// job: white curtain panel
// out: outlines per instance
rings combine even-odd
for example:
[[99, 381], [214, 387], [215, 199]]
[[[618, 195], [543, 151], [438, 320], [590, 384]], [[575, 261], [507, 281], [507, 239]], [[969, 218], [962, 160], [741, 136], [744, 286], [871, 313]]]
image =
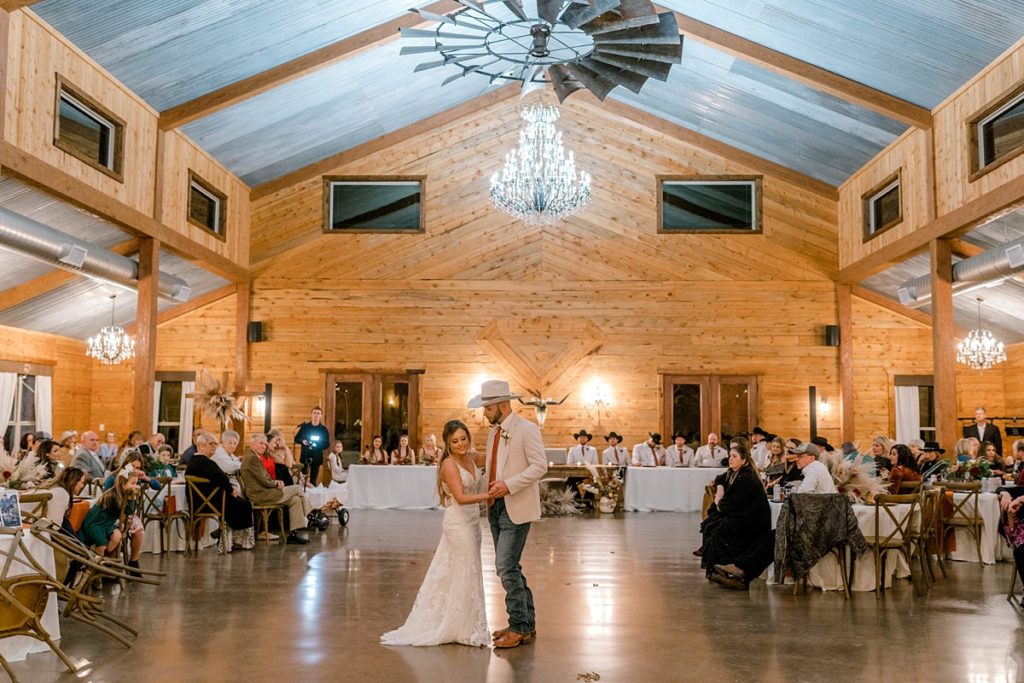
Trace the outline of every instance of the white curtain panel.
[[51, 435], [53, 434], [52, 423], [52, 378], [48, 376], [41, 376], [36, 376], [35, 387], [35, 400], [36, 430], [45, 432]]
[[[153, 410], [152, 429], [150, 433], [156, 433], [159, 420], [159, 415], [161, 391], [161, 381], [154, 381], [153, 398]], [[148, 439], [149, 434], [145, 434], [144, 437]]]
[[905, 444], [910, 440], [920, 438], [920, 419], [919, 386], [895, 386], [896, 427], [896, 441]]
[[191, 433], [193, 430], [194, 400], [188, 396], [195, 391], [195, 382], [184, 381], [182, 384], [182, 391], [178, 453], [180, 454], [191, 445]]
[[[11, 414], [14, 406], [15, 398], [15, 393], [17, 389], [17, 375], [14, 373], [8, 373], [4, 372], [0, 374], [0, 437], [5, 433], [10, 423]], [[6, 444], [6, 449], [12, 452], [17, 448], [17, 444]]]

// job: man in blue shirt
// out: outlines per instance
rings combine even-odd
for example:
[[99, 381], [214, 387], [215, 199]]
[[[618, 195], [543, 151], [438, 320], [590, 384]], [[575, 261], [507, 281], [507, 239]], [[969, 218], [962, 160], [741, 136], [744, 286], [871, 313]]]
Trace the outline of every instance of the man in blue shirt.
[[294, 440], [295, 444], [301, 444], [300, 463], [308, 468], [309, 485], [317, 486], [319, 470], [323, 462], [323, 452], [330, 447], [330, 433], [322, 423], [323, 413], [319, 406], [312, 409], [310, 421], [299, 424]]

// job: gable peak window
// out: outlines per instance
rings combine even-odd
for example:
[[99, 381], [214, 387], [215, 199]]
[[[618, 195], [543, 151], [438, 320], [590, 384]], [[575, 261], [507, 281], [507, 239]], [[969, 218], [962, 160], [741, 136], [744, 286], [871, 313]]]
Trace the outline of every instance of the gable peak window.
[[324, 232], [416, 233], [424, 231], [423, 204], [423, 191], [424, 179], [420, 177], [324, 177]]
[[902, 222], [901, 174], [897, 172], [884, 180], [862, 196], [863, 228], [863, 239], [866, 241]]
[[753, 234], [762, 232], [761, 198], [762, 180], [760, 176], [691, 176], [687, 177], [659, 177], [658, 198], [658, 233], [730, 233]]
[[54, 145], [92, 167], [120, 181], [122, 177], [123, 143], [125, 122], [88, 96], [58, 76], [55, 113]]
[[224, 241], [226, 230], [226, 195], [215, 188], [191, 170], [189, 176], [188, 222], [209, 232]]

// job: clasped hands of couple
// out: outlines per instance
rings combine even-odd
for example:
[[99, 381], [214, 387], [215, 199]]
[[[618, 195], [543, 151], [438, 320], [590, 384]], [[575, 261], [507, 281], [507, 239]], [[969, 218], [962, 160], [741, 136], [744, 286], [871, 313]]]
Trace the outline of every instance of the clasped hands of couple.
[[507, 496], [510, 492], [504, 481], [499, 480], [491, 482], [488, 488], [488, 500], [490, 501]]

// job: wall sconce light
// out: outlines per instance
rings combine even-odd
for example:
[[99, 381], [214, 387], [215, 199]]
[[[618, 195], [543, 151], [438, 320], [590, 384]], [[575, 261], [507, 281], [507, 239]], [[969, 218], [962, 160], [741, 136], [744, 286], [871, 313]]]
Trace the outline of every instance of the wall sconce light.
[[830, 414], [831, 407], [828, 398], [820, 398], [818, 406], [818, 411], [820, 415], [824, 416]]
[[601, 423], [601, 411], [604, 410], [606, 414], [613, 403], [613, 399], [610, 388], [598, 377], [593, 377], [585, 386], [583, 392], [584, 403], [588, 409], [594, 409], [597, 414], [597, 420], [599, 426]]

